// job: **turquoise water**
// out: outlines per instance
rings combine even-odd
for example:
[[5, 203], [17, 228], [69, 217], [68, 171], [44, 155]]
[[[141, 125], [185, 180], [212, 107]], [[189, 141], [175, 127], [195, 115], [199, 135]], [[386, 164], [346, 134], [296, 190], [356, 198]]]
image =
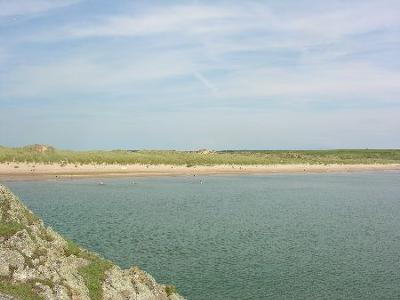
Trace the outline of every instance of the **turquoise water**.
[[149, 272], [159, 281], [176, 285], [180, 293], [191, 299], [400, 299], [400, 172], [383, 172], [379, 173], [318, 174], [281, 174], [257, 176], [216, 176], [202, 177], [203, 185], [198, 177], [135, 178], [136, 184], [131, 184], [132, 179], [106, 179], [104, 186], [97, 185], [98, 180], [47, 181], [35, 182], [10, 182], [6, 183], [30, 208], [44, 219], [46, 223], [83, 246], [99, 253], [123, 267], [137, 265]]

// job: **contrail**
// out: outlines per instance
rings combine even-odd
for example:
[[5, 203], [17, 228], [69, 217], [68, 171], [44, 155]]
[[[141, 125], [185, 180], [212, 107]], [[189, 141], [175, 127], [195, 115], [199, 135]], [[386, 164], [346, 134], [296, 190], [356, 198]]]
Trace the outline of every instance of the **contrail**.
[[204, 84], [207, 88], [213, 91], [217, 91], [219, 89], [214, 85], [199, 72], [198, 71], [194, 71], [193, 73], [194, 77]]

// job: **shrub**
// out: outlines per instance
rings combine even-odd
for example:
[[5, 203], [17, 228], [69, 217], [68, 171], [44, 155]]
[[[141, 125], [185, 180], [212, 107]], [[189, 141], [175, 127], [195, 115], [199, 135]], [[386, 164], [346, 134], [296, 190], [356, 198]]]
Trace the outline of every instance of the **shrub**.
[[81, 253], [81, 250], [77, 244], [70, 240], [67, 240], [67, 244], [64, 248], [64, 252], [66, 256], [74, 255], [77, 256]]
[[177, 290], [175, 286], [173, 285], [166, 285], [165, 287], [165, 291], [167, 295], [168, 296], [169, 296], [177, 292]]
[[54, 238], [52, 234], [46, 229], [45, 229], [41, 232], [40, 237], [44, 240], [45, 240], [49, 242], [53, 242], [54, 240]]
[[7, 238], [10, 237], [19, 231], [25, 228], [24, 227], [24, 226], [19, 223], [15, 222], [11, 222], [5, 223], [1, 222], [0, 225], [0, 236]]
[[36, 248], [33, 253], [31, 257], [32, 260], [36, 259], [42, 256], [46, 256], [47, 254], [47, 249], [45, 248]]

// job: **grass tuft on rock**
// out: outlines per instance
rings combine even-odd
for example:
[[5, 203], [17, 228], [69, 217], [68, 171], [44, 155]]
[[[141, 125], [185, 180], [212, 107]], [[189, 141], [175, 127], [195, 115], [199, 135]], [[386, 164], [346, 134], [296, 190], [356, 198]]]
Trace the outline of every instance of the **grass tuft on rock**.
[[48, 242], [53, 242], [54, 240], [54, 238], [52, 234], [45, 228], [41, 231], [40, 236], [43, 240], [44, 240]]
[[7, 280], [2, 280], [4, 279], [0, 278], [0, 292], [2, 292], [8, 295], [14, 296], [22, 300], [43, 300], [43, 298], [39, 296], [34, 292], [33, 285], [32, 283], [12, 283]]
[[67, 244], [68, 245], [64, 246], [64, 252], [66, 256], [70, 256], [73, 255], [78, 256], [81, 252], [81, 250], [79, 246], [74, 242], [66, 238]]
[[28, 225], [34, 225], [40, 223], [40, 221], [39, 217], [38, 217], [31, 212], [27, 210], [26, 212], [25, 210], [25, 218], [27, 219]]
[[82, 251], [79, 256], [88, 260], [89, 260], [89, 264], [86, 266], [79, 269], [79, 274], [82, 276], [89, 291], [89, 295], [90, 299], [94, 300], [98, 300], [102, 299], [102, 284], [105, 278], [105, 273], [108, 269], [112, 267], [111, 262], [105, 260], [95, 255], [85, 251]]
[[72, 241], [67, 239], [67, 244], [64, 248], [64, 252], [66, 256], [74, 255], [78, 257], [83, 258], [89, 261], [88, 265], [80, 268], [78, 273], [82, 276], [89, 291], [89, 295], [90, 299], [95, 300], [102, 299], [102, 285], [104, 281], [105, 277], [105, 273], [108, 269], [112, 267], [112, 263], [90, 252], [81, 249], [76, 243]]
[[168, 297], [169, 296], [173, 294], [177, 293], [177, 291], [176, 286], [172, 285], [166, 285], [165, 287], [165, 291]]
[[38, 259], [43, 256], [47, 256], [48, 251], [47, 250], [46, 248], [36, 248], [33, 252], [33, 253], [31, 257], [32, 260]]
[[10, 237], [19, 231], [25, 228], [24, 227], [24, 226], [17, 222], [10, 222], [6, 223], [4, 222], [0, 222], [0, 236], [3, 237], [8, 238]]

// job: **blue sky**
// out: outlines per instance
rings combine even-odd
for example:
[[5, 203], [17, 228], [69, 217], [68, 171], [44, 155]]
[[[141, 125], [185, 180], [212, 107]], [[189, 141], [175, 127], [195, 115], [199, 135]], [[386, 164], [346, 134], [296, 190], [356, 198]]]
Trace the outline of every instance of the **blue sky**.
[[187, 149], [207, 148], [216, 149], [400, 148], [400, 0], [367, 1], [111, 1], [69, 0], [0, 0], [0, 145], [17, 146], [34, 143], [44, 143], [67, 149], [114, 149], [118, 148]]

